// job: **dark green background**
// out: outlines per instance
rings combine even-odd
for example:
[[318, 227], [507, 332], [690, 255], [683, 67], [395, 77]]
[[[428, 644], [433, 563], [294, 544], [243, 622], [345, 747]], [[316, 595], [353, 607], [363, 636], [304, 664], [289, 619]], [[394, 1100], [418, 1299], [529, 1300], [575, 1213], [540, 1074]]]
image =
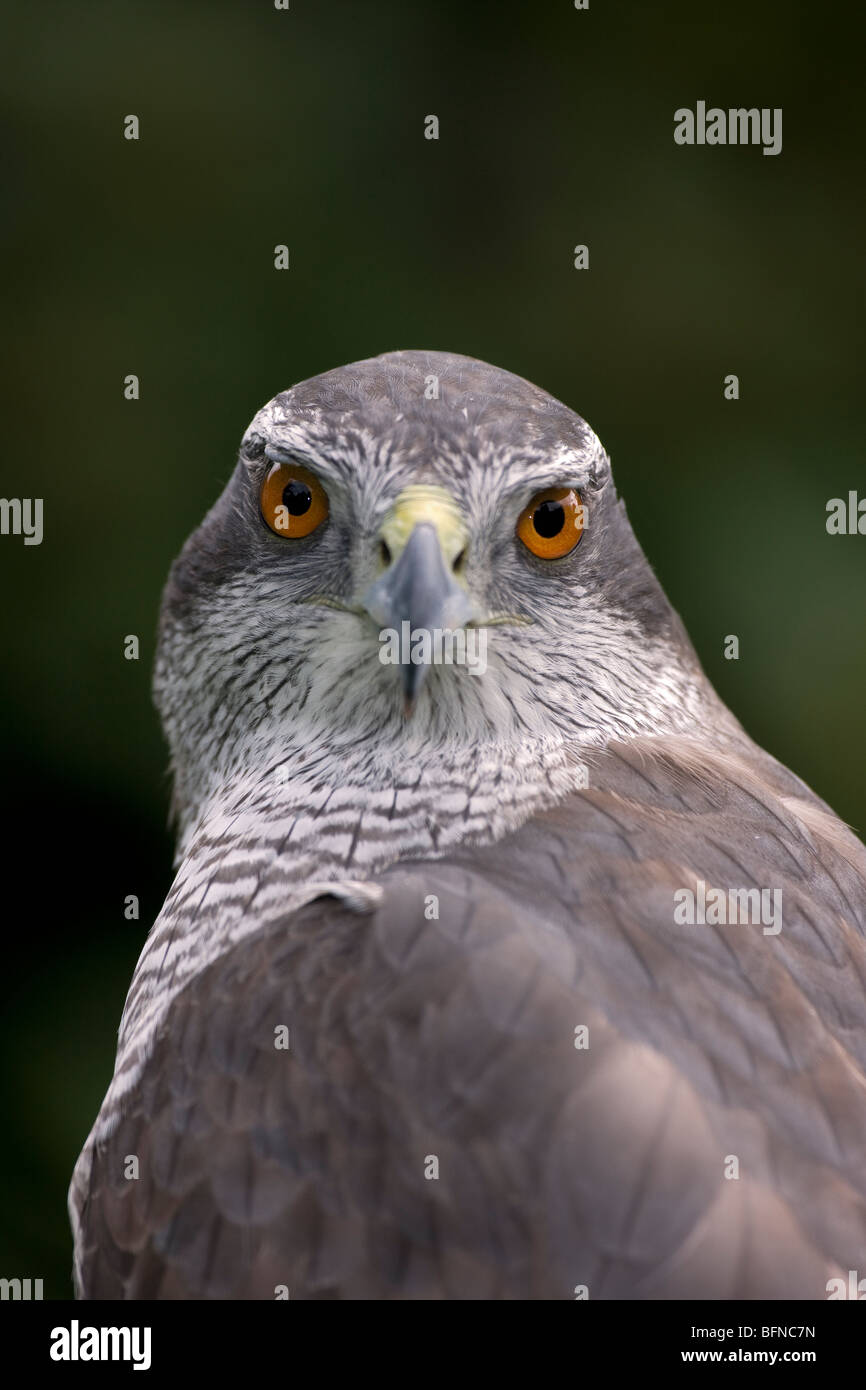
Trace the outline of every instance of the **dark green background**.
[[[793, 768], [861, 832], [866, 828], [863, 707], [866, 537], [828, 537], [825, 502], [865, 483], [863, 381], [861, 52], [842, 7], [804, 3], [649, 4], [498, 3], [322, 3], [294, 0], [288, 14], [259, 3], [41, 3], [7, 18], [2, 69], [4, 286], [2, 495], [45, 497], [45, 541], [39, 549], [2, 537], [2, 713], [6, 772], [3, 883], [6, 1004], [3, 1019], [0, 1276], [44, 1277], [47, 1297], [68, 1295], [71, 1251], [64, 1204], [70, 1170], [109, 1080], [122, 1001], [141, 943], [170, 883], [166, 756], [148, 694], [158, 597], [171, 558], [224, 484], [247, 420], [277, 390], [329, 367], [400, 346], [451, 349], [484, 358], [533, 379], [584, 414], [607, 445], [635, 528], [720, 691], [756, 739]], [[680, 148], [673, 143], [673, 110], [701, 99], [723, 106], [783, 107], [784, 151], [773, 159], [756, 148]], [[142, 661], [123, 660], [124, 634], [141, 635]], [[140, 894], [142, 921], [124, 921], [123, 897]], [[140, 375], [141, 401], [123, 401], [123, 376]], [[590, 271], [571, 268], [575, 243], [590, 245]], [[290, 245], [291, 271], [273, 270], [273, 247]], [[724, 401], [723, 376], [738, 373], [742, 399]], [[126, 114], [141, 117], [140, 142], [122, 139]], [[741, 637], [740, 661], [722, 659], [726, 633]], [[438, 144], [422, 138], [428, 112], [442, 121]]]

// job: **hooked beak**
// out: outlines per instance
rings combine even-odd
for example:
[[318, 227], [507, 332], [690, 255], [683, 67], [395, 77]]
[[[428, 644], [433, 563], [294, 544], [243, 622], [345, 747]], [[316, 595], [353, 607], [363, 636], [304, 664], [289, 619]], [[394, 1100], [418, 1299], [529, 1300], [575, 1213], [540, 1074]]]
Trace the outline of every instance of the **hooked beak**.
[[[412, 519], [411, 530], [388, 569], [370, 586], [363, 601], [366, 610], [380, 629], [408, 635], [414, 648], [415, 635], [426, 632], [431, 636], [426, 650], [432, 650], [435, 633], [461, 628], [475, 615], [470, 597], [454, 577], [453, 564], [466, 542], [449, 527], [443, 528], [441, 517], [434, 513], [431, 519]], [[410, 716], [429, 669], [429, 661], [410, 659], [409, 642], [400, 641], [401, 669], [405, 714]], [[392, 554], [396, 537], [383, 527], [382, 535]]]

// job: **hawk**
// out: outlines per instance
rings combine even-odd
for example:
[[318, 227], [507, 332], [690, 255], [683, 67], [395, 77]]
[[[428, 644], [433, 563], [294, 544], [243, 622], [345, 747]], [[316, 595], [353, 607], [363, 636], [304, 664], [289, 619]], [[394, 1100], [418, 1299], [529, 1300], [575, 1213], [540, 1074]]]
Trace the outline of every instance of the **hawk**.
[[[866, 1260], [866, 850], [804, 783], [754, 744], [715, 693], [630, 527], [599, 438], [572, 410], [522, 378], [460, 355], [404, 350], [329, 371], [278, 395], [252, 419], [227, 487], [173, 565], [161, 611], [154, 691], [172, 754], [178, 873], [140, 956], [121, 1021], [115, 1076], [75, 1169], [70, 1192], [77, 1294], [93, 1299], [355, 1299], [822, 1298]], [[408, 633], [413, 646], [384, 661], [385, 633]], [[441, 659], [417, 635], [448, 638]]]

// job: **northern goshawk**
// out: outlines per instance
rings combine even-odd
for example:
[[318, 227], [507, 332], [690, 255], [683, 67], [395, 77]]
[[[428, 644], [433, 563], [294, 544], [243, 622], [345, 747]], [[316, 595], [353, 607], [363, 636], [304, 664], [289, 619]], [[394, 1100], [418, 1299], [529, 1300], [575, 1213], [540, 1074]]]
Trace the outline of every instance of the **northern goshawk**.
[[[827, 1298], [830, 1282], [866, 1265], [866, 850], [803, 782], [755, 745], [715, 694], [631, 530], [599, 438], [573, 411], [521, 378], [459, 355], [407, 350], [330, 371], [277, 396], [253, 418], [228, 485], [172, 568], [162, 610], [154, 689], [173, 757], [178, 874], [142, 951], [122, 1018], [115, 1076], [75, 1171], [70, 1195], [78, 1294], [93, 1298]], [[385, 634], [441, 636], [451, 647], [401, 646], [385, 661]]]

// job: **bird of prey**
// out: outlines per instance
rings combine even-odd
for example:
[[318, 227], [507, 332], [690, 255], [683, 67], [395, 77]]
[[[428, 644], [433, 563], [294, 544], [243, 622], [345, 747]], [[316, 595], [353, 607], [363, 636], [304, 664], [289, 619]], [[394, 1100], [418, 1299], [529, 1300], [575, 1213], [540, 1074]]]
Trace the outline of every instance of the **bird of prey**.
[[[174, 563], [162, 605], [154, 691], [172, 754], [178, 873], [140, 956], [123, 1013], [114, 1078], [74, 1173], [70, 1194], [77, 1294], [92, 1299], [381, 1299], [829, 1298], [866, 1262], [866, 850], [803, 782], [754, 744], [715, 693], [631, 529], [600, 439], [572, 410], [522, 378], [457, 354], [401, 350], [326, 372], [279, 394], [252, 419], [227, 487]], [[382, 656], [394, 633], [412, 638], [389, 661]]]

